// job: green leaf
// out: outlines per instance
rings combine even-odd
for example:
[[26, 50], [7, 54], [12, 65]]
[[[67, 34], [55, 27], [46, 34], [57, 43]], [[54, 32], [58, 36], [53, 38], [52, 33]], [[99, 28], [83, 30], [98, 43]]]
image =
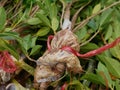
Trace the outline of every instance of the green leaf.
[[119, 21], [116, 19], [115, 18], [113, 25], [114, 29], [114, 33], [111, 34], [114, 35], [115, 39], [116, 38], [120, 36], [120, 30], [119, 32], [120, 28], [120, 21]]
[[[33, 42], [32, 41], [34, 38], [32, 40], [32, 36], [30, 34], [28, 35], [24, 37], [23, 37], [22, 41], [23, 39], [23, 47], [24, 47], [26, 51], [30, 49], [32, 45], [30, 45], [36, 42], [31, 43]], [[36, 39], [37, 38], [35, 38], [35, 39]]]
[[49, 20], [46, 16], [41, 14], [41, 13], [38, 12], [36, 15], [45, 25], [51, 27], [50, 21]]
[[105, 40], [107, 40], [111, 37], [113, 32], [112, 27], [110, 24], [109, 26], [106, 33], [105, 34], [105, 38], [104, 36]]
[[116, 46], [110, 49], [110, 53], [116, 58], [120, 60], [120, 49], [119, 45]]
[[100, 3], [96, 5], [93, 9], [92, 14], [94, 14], [98, 12], [98, 10], [99, 12], [101, 8], [101, 4]]
[[59, 25], [59, 20], [58, 22], [57, 18], [52, 18], [52, 22], [51, 20], [52, 25], [52, 29], [55, 31], [56, 31]]
[[35, 46], [36, 44], [37, 37], [32, 37], [31, 42], [31, 48]]
[[40, 50], [42, 46], [41, 45], [37, 45], [33, 47], [30, 54], [31, 55], [36, 54], [34, 53], [39, 52], [39, 50]]
[[10, 40], [8, 39], [12, 40], [10, 39], [17, 40], [20, 46], [22, 51], [23, 51], [24, 54], [27, 54], [27, 52], [25, 48], [24, 47], [24, 43], [23, 45], [24, 42], [22, 38], [20, 37], [19, 36], [17, 33], [13, 32], [3, 32], [5, 33], [0, 33], [0, 37], [6, 39]]
[[89, 88], [88, 88], [82, 84], [81, 84], [79, 80], [75, 79], [69, 83], [67, 89], [68, 90], [68, 87], [72, 86], [75, 90], [89, 90]]
[[116, 90], [120, 90], [120, 80], [117, 79], [115, 83]]
[[98, 66], [97, 72], [99, 73], [103, 72], [104, 75], [103, 79], [104, 77], [104, 81], [105, 83], [105, 79], [106, 77], [109, 87], [113, 87], [112, 86], [113, 83], [109, 73], [106, 67], [100, 62], [99, 61]]
[[57, 8], [55, 3], [52, 3], [50, 7], [50, 17], [51, 19], [56, 18], [57, 18]]
[[2, 7], [0, 7], [0, 31], [3, 30], [6, 20], [6, 13], [4, 8]]
[[97, 27], [96, 23], [94, 19], [91, 19], [88, 23], [87, 25], [95, 31], [96, 31]]
[[51, 4], [50, 1], [51, 0], [45, 0], [44, 2], [46, 6], [44, 7], [47, 7], [49, 9]]
[[101, 84], [105, 85], [104, 79], [99, 75], [99, 74], [87, 73], [85, 75], [81, 77], [81, 80], [87, 80], [97, 84]]
[[41, 20], [37, 18], [31, 18], [27, 20], [27, 24], [32, 25], [37, 25], [43, 22], [39, 21]]
[[48, 34], [50, 30], [50, 28], [48, 27], [42, 27], [41, 30], [40, 28], [36, 34], [36, 36], [44, 36]]
[[100, 61], [104, 63], [108, 70], [111, 74], [118, 78], [120, 78], [120, 71], [118, 70], [120, 66], [120, 64], [117, 60], [106, 56], [100, 55], [98, 56]]
[[86, 51], [87, 52], [91, 50], [96, 50], [94, 49], [100, 48], [94, 43], [89, 43], [81, 47], [81, 51]]
[[87, 29], [86, 28], [82, 28], [82, 29], [75, 32], [75, 33], [78, 37], [78, 41], [81, 42], [81, 40], [85, 37], [87, 33]]
[[113, 9], [109, 8], [111, 9], [109, 9], [102, 13], [100, 20], [100, 26], [104, 25], [106, 21], [107, 21], [111, 18], [108, 18], [111, 16], [112, 18], [112, 13]]

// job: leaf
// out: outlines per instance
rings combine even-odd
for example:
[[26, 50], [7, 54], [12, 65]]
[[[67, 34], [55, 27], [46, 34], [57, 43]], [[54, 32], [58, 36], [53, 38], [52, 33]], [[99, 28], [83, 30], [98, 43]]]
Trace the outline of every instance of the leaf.
[[114, 35], [115, 39], [116, 38], [120, 36], [120, 30], [119, 32], [120, 28], [120, 21], [119, 21], [115, 19], [114, 22], [113, 26], [114, 28], [114, 33], [111, 34]]
[[25, 55], [26, 53], [27, 55], [27, 52], [25, 48], [24, 47], [24, 43], [23, 45], [24, 42], [22, 38], [20, 37], [19, 36], [17, 33], [13, 32], [3, 32], [5, 33], [0, 33], [0, 37], [6, 39], [10, 40], [8, 39], [12, 40], [11, 39], [17, 40], [20, 45], [21, 49]]
[[65, 90], [68, 90], [69, 85], [70, 86], [74, 86], [72, 87], [76, 90], [89, 90], [87, 87], [80, 83], [80, 81], [76, 79], [75, 79], [69, 83], [67, 89]]
[[3, 30], [6, 20], [6, 13], [4, 8], [2, 7], [0, 7], [0, 31]]
[[42, 14], [38, 12], [37, 14], [36, 12], [36, 16], [47, 26], [51, 27], [51, 25], [49, 19], [44, 15], [42, 15]]
[[100, 55], [98, 56], [100, 61], [104, 63], [108, 70], [111, 74], [118, 78], [120, 78], [120, 71], [118, 70], [120, 66], [120, 64], [117, 60], [106, 56]]
[[105, 85], [104, 79], [99, 75], [98, 75], [91, 73], [86, 73], [85, 75], [81, 77], [81, 80], [87, 80], [97, 84], [101, 84]]
[[31, 42], [31, 48], [35, 46], [36, 44], [37, 37], [32, 37]]
[[106, 11], [102, 13], [100, 20], [100, 26], [104, 25], [105, 22], [109, 20], [109, 16], [113, 17], [111, 16], [112, 14], [113, 9], [109, 9], [107, 10]]
[[97, 27], [96, 23], [94, 19], [91, 19], [88, 23], [87, 25], [95, 31], [96, 31]]
[[87, 29], [86, 28], [82, 28], [82, 29], [75, 32], [75, 33], [78, 37], [79, 42], [81, 42], [81, 40], [85, 37], [87, 33]]
[[52, 3], [50, 7], [50, 17], [52, 21], [53, 18], [57, 18], [57, 8], [55, 3]]
[[105, 34], [105, 38], [104, 36], [105, 40], [107, 40], [111, 37], [113, 32], [112, 27], [110, 24], [109, 26], [106, 33]]
[[31, 55], [36, 54], [34, 53], [39, 52], [39, 50], [40, 50], [42, 46], [41, 45], [37, 45], [33, 47], [30, 54]]
[[101, 4], [100, 3], [96, 5], [93, 9], [92, 14], [94, 14], [98, 12], [98, 10], [99, 12], [101, 8]]
[[52, 18], [51, 24], [52, 22], [52, 27], [53, 31], [56, 31], [59, 25], [59, 20], [58, 22], [57, 18]]
[[46, 6], [44, 7], [47, 7], [49, 9], [51, 4], [50, 1], [51, 0], [46, 0], [44, 1]]
[[23, 46], [27, 52], [28, 48], [29, 50], [31, 46], [31, 35], [28, 35], [24, 37], [23, 40]]
[[[106, 67], [100, 62], [98, 63], [98, 67], [97, 71], [99, 75], [100, 73], [103, 74], [101, 73], [102, 71], [105, 76], [103, 76], [104, 80], [105, 83], [105, 81], [108, 82], [109, 87], [113, 87], [112, 86], [113, 83], [109, 73]], [[105, 79], [106, 77], [107, 81]], [[102, 75], [101, 74], [101, 76], [102, 76]]]
[[115, 83], [116, 90], [120, 90], [120, 80], [117, 79]]
[[87, 52], [91, 50], [96, 50], [94, 49], [100, 48], [94, 43], [89, 43], [81, 47], [81, 51], [86, 51]]
[[27, 24], [32, 25], [37, 25], [43, 22], [39, 21], [41, 20], [37, 18], [31, 18], [27, 20]]
[[119, 45], [116, 46], [110, 49], [110, 53], [116, 58], [120, 60], [120, 49]]
[[36, 34], [36, 36], [44, 36], [48, 34], [50, 30], [50, 28], [46, 27], [42, 27], [41, 30], [40, 28]]

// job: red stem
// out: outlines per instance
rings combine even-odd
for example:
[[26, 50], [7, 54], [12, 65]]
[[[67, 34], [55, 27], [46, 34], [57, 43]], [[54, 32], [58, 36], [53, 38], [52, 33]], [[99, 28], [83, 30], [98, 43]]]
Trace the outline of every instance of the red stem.
[[106, 50], [109, 50], [107, 49], [112, 48], [117, 45], [120, 41], [120, 37], [119, 36], [116, 40], [109, 44], [106, 44], [106, 45], [99, 48], [95, 50], [88, 52], [84, 54], [81, 54], [76, 51], [72, 48], [68, 46], [63, 47], [60, 49], [65, 50], [71, 52], [77, 56], [81, 57], [82, 58], [86, 58], [94, 56], [103, 52]]
[[51, 47], [50, 42], [53, 38], [55, 36], [51, 35], [50, 35], [47, 40], [47, 47], [50, 52]]
[[[84, 54], [81, 54], [79, 53], [71, 47], [67, 46], [62, 47], [61, 49], [64, 50], [68, 51], [72, 53], [77, 56], [81, 57], [82, 58], [86, 58], [94, 56], [103, 52], [106, 50], [109, 50], [107, 49], [112, 48], [117, 45], [120, 41], [120, 37], [119, 36], [116, 40], [109, 44], [106, 44], [106, 45], [99, 48], [95, 50], [93, 50]], [[50, 44], [51, 39], [52, 40], [54, 36], [52, 35], [50, 35], [47, 40], [47, 47], [50, 52], [51, 47]]]

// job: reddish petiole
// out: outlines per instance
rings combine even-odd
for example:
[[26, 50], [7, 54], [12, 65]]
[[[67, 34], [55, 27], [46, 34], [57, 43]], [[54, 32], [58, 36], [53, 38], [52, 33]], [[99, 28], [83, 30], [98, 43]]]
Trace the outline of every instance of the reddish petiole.
[[[115, 46], [120, 42], [120, 38], [119, 36], [116, 40], [111, 43], [107, 44], [106, 45], [92, 51], [85, 53], [86, 54], [81, 54], [79, 53], [71, 47], [69, 46], [65, 46], [60, 49], [68, 51], [70, 52], [77, 56], [82, 58], [86, 58], [94, 56], [99, 54], [105, 51], [106, 50], [107, 50], [114, 47]], [[52, 35], [48, 37], [47, 44], [48, 50], [50, 50], [51, 49], [50, 42], [52, 40], [53, 36]]]

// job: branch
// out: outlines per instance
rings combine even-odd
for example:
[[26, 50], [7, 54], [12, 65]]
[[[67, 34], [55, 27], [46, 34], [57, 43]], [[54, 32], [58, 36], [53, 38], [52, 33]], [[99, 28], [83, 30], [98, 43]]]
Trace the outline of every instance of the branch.
[[76, 12], [72, 18], [71, 22], [72, 24], [71, 29], [73, 29], [77, 18], [79, 13], [81, 12], [79, 11], [81, 11], [92, 1], [90, 1], [84, 5], [76, 11]]
[[25, 55], [28, 59], [29, 60], [36, 63], [38, 62], [36, 60], [31, 58], [31, 57], [28, 56], [30, 55]]
[[101, 10], [97, 13], [94, 14], [90, 16], [86, 19], [79, 23], [73, 30], [73, 32], [78, 31], [76, 30], [80, 29], [86, 25], [89, 21], [89, 20], [93, 18], [99, 14], [100, 14], [105, 11], [114, 6], [118, 4], [120, 4], [120, 1], [116, 2]]

